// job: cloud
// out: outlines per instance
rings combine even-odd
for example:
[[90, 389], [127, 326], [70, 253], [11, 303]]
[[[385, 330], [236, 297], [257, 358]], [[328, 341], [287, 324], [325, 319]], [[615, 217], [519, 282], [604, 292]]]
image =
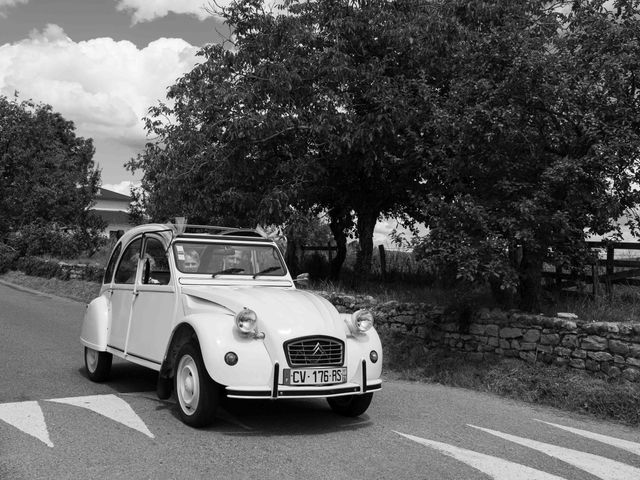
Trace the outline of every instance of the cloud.
[[64, 43], [71, 42], [71, 40], [65, 33], [63, 29], [59, 26], [55, 24], [47, 24], [45, 28], [41, 31], [34, 29], [29, 33], [29, 37], [32, 41], [37, 42], [44, 43], [49, 42], [53, 43], [58, 42], [62, 42]]
[[[117, 0], [116, 10], [123, 11], [132, 13], [132, 24], [151, 21], [167, 16], [170, 13], [191, 15], [203, 20], [212, 16], [205, 10], [215, 8], [213, 1], [205, 0]], [[217, 5], [228, 5], [232, 0], [217, 0]]]
[[21, 99], [30, 99], [52, 105], [53, 109], [75, 123], [79, 135], [94, 138], [97, 144], [120, 144], [121, 148], [142, 147], [146, 139], [141, 118], [146, 115], [148, 108], [165, 98], [167, 88], [195, 65], [197, 48], [180, 39], [161, 38], [140, 49], [129, 41], [116, 41], [110, 38], [99, 38], [74, 43], [59, 26], [50, 24], [40, 31], [32, 31], [28, 38], [18, 43], [0, 45], [0, 94], [11, 97], [18, 90]]
[[[233, 0], [182, 0], [178, 1], [174, 0], [117, 0], [116, 10], [124, 12], [128, 12], [132, 14], [132, 23], [135, 24], [145, 22], [149, 22], [166, 16], [171, 13], [189, 15], [196, 17], [201, 21], [211, 17], [217, 11], [221, 8], [227, 7], [233, 3]], [[263, 3], [267, 9], [274, 9], [276, 5], [281, 5], [284, 0], [263, 0]]]
[[29, 0], [0, 0], [0, 18], [6, 18], [7, 14], [3, 12], [6, 8], [15, 6], [19, 4], [24, 4], [28, 3]]
[[132, 187], [139, 187], [141, 182], [123, 181], [116, 184], [103, 184], [102, 187], [109, 190], [125, 195], [130, 195]]

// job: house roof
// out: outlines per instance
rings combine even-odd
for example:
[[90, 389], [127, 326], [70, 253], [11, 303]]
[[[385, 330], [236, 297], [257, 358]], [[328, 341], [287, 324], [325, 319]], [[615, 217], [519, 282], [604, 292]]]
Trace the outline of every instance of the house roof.
[[121, 194], [117, 192], [103, 188], [99, 188], [95, 199], [106, 200], [115, 200], [131, 202], [131, 196]]

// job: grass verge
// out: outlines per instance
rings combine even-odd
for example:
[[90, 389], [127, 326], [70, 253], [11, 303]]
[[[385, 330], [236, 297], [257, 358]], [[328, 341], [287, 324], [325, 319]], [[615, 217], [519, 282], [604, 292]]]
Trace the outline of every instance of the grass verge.
[[[514, 359], [502, 359], [491, 362], [478, 362], [467, 360], [463, 355], [444, 351], [428, 351], [420, 344], [399, 336], [389, 335], [382, 338], [385, 351], [385, 374], [387, 378], [436, 383], [482, 391], [526, 402], [551, 406], [567, 411], [578, 412], [635, 426], [640, 426], [640, 385], [618, 380], [607, 380], [594, 377], [581, 371], [539, 364], [530, 364]], [[0, 279], [37, 290], [87, 303], [98, 295], [100, 287], [97, 283], [75, 280], [65, 281], [54, 278], [49, 279], [27, 276], [20, 272], [13, 271], [0, 275]]]
[[393, 373], [393, 378], [413, 381], [430, 382], [482, 391], [530, 403], [551, 406], [562, 410], [581, 413], [640, 427], [640, 385], [617, 379], [597, 378], [583, 371], [553, 366], [540, 363], [530, 364], [517, 359], [504, 358], [493, 361], [478, 362], [467, 359], [463, 354], [445, 351], [429, 351], [415, 342], [410, 342], [402, 337], [389, 335], [382, 338], [385, 349], [385, 369]]
[[0, 279], [15, 284], [30, 288], [38, 291], [72, 299], [84, 303], [88, 303], [94, 298], [98, 296], [101, 285], [97, 283], [78, 280], [61, 280], [57, 278], [45, 278], [25, 275], [24, 273], [16, 271], [11, 271], [4, 274], [0, 275]]

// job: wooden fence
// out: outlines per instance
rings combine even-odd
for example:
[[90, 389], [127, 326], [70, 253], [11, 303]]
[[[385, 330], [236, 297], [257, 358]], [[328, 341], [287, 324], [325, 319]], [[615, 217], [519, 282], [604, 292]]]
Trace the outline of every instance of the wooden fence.
[[332, 245], [331, 243], [327, 243], [327, 245], [319, 245], [315, 246], [311, 245], [307, 246], [302, 246], [301, 248], [303, 252], [308, 251], [327, 251], [328, 253], [329, 262], [331, 262], [333, 257], [333, 252], [337, 252], [337, 246]]
[[606, 253], [606, 257], [597, 259], [590, 267], [590, 272], [568, 272], [560, 265], [555, 267], [555, 271], [543, 271], [543, 277], [551, 279], [550, 285], [556, 290], [566, 290], [588, 284], [592, 286], [591, 293], [595, 296], [602, 294], [603, 290], [607, 295], [611, 295], [614, 284], [622, 284], [640, 286], [640, 264], [640, 252], [636, 258], [616, 258], [616, 251], [640, 251], [640, 244], [629, 242], [608, 242], [590, 241], [586, 244], [593, 249], [603, 249]]

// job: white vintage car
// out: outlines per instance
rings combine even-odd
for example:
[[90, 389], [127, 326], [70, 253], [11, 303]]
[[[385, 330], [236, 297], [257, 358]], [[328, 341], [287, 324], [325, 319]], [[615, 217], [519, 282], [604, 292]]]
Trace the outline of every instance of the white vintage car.
[[130, 229], [115, 245], [106, 269], [100, 295], [88, 305], [81, 332], [86, 368], [89, 379], [98, 382], [108, 379], [113, 355], [158, 371], [158, 397], [167, 399], [175, 388], [180, 417], [186, 424], [197, 427], [211, 424], [222, 397], [251, 399], [326, 398], [331, 408], [341, 415], [358, 416], [367, 410], [374, 392], [381, 389], [382, 348], [370, 311], [361, 310], [351, 314], [341, 314], [326, 300], [305, 290], [297, 289], [276, 244], [256, 231], [213, 227], [179, 228], [172, 224], [149, 224]]

